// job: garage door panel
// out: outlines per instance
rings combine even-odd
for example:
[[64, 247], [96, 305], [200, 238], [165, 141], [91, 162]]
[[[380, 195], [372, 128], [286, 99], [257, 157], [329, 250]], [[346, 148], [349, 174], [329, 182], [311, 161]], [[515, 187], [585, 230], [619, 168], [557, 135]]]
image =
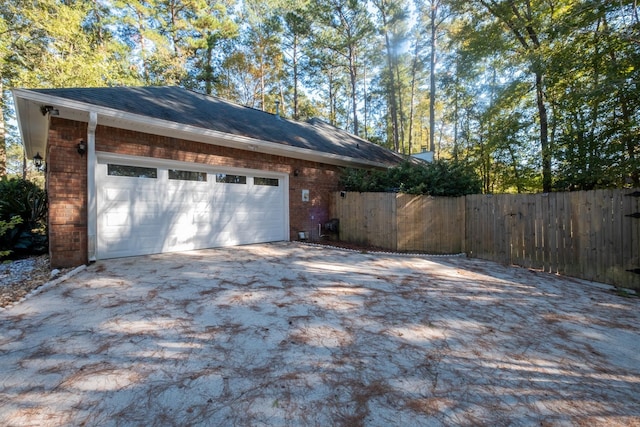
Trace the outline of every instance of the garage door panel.
[[246, 185], [232, 184], [217, 184], [215, 191], [216, 195], [226, 199], [231, 198], [239, 198], [246, 197], [248, 193], [248, 188]]
[[208, 204], [211, 198], [211, 196], [209, 192], [199, 191], [195, 192], [191, 192], [191, 201], [197, 203], [203, 203]]
[[197, 225], [201, 228], [206, 227], [211, 221], [211, 216], [209, 212], [205, 212], [194, 212], [192, 216], [192, 223]]
[[128, 189], [108, 188], [104, 189], [105, 201], [117, 201], [130, 202], [130, 194]]
[[214, 171], [208, 173], [194, 172], [182, 164], [175, 170], [150, 164], [150, 168], [157, 171], [155, 178], [126, 176], [109, 176], [105, 162], [97, 166], [98, 202], [98, 258], [104, 258], [272, 241], [288, 239], [288, 232], [285, 228], [287, 212], [284, 181], [280, 178], [257, 178], [246, 171], [218, 173]]
[[126, 212], [111, 212], [104, 215], [106, 222], [107, 227], [121, 227], [132, 223], [131, 218], [129, 212], [125, 211]]
[[131, 199], [133, 199], [138, 205], [141, 202], [145, 202], [141, 204], [147, 204], [146, 202], [156, 203], [165, 195], [159, 191], [155, 189], [149, 189], [142, 186], [135, 189], [135, 191], [132, 195]]
[[179, 235], [172, 235], [167, 237], [165, 241], [164, 250], [169, 251], [191, 250], [195, 247], [208, 247], [206, 246], [201, 246], [207, 244], [206, 240], [196, 235], [187, 235], [181, 234]]

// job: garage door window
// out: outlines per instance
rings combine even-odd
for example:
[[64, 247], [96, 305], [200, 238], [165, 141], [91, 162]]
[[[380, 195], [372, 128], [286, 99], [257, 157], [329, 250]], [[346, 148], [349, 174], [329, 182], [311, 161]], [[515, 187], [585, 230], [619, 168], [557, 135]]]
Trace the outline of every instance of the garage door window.
[[279, 180], [276, 178], [274, 178], [254, 177], [254, 185], [272, 186], [276, 186], [275, 187], [279, 186]]
[[124, 165], [112, 164], [108, 164], [107, 173], [111, 176], [133, 177], [140, 178], [150, 178], [157, 179], [157, 168], [142, 167], [136, 166]]
[[171, 180], [179, 180], [190, 181], [207, 182], [207, 174], [204, 172], [200, 172], [183, 170], [169, 169], [168, 172], [168, 178]]
[[237, 175], [223, 174], [217, 174], [216, 177], [216, 182], [220, 183], [239, 184], [246, 184], [246, 176]]

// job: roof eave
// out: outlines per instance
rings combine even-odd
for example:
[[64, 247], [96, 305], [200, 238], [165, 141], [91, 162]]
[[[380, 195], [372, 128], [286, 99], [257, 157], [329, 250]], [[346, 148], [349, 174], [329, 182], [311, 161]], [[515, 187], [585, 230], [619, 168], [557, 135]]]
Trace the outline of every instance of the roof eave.
[[23, 89], [12, 89], [20, 131], [28, 157], [33, 157], [37, 151], [45, 157], [49, 121], [49, 117], [42, 115], [39, 108], [43, 105], [52, 105], [60, 112], [58, 117], [88, 123], [90, 111], [97, 113], [99, 125], [125, 129], [195, 141], [215, 145], [305, 160], [346, 167], [389, 168], [388, 164], [367, 160], [281, 144], [259, 139], [227, 133], [126, 112], [119, 110]]

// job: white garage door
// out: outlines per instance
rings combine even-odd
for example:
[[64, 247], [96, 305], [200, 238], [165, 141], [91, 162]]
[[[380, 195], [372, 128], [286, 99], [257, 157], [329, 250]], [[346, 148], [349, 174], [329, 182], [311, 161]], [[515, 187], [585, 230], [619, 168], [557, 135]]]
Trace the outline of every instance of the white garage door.
[[276, 175], [256, 170], [207, 168], [206, 166], [179, 162], [159, 162], [153, 163], [148, 160], [132, 158], [117, 158], [102, 155], [98, 157], [96, 172], [97, 202], [97, 255], [99, 259], [264, 242], [288, 240], [287, 178], [283, 175]]

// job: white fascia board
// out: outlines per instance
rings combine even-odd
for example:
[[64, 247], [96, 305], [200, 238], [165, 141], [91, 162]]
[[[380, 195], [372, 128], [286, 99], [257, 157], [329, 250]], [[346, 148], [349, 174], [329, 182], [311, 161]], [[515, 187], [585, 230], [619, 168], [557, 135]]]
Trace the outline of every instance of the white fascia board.
[[118, 128], [171, 137], [244, 150], [257, 152], [341, 166], [355, 166], [387, 169], [388, 165], [382, 163], [307, 149], [227, 133], [126, 112], [114, 109], [22, 89], [13, 89], [14, 97], [27, 99], [40, 105], [52, 105], [60, 111], [59, 117], [73, 120], [89, 122], [89, 111], [98, 113], [98, 124]]
[[38, 152], [44, 159], [46, 156], [46, 145], [49, 127], [49, 118], [43, 115], [40, 110], [40, 106], [33, 103], [27, 99], [19, 96], [13, 90], [14, 105], [19, 132], [22, 139], [26, 157], [30, 159]]

